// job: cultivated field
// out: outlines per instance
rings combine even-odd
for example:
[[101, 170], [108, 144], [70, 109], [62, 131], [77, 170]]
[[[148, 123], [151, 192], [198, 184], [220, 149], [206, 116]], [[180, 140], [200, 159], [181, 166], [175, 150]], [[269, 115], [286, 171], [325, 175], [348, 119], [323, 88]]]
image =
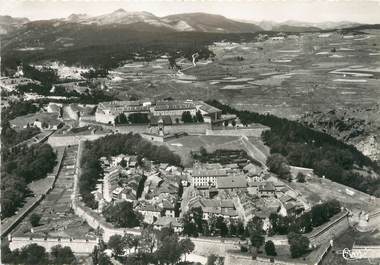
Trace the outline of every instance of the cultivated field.
[[259, 42], [241, 43], [217, 43], [210, 47], [216, 55], [213, 61], [201, 61], [194, 67], [187, 61], [183, 59], [178, 62], [185, 70], [179, 73], [175, 70], [169, 69], [167, 60], [162, 59], [148, 63], [142, 62], [125, 65], [115, 70], [111, 75], [112, 79], [108, 84], [112, 90], [118, 91], [121, 97], [129, 95], [137, 95], [141, 97], [174, 98], [186, 98], [201, 99], [214, 98], [233, 105], [238, 108], [261, 112], [269, 112], [283, 117], [294, 118], [307, 111], [357, 106], [368, 106], [379, 102], [380, 96], [379, 84], [380, 68], [380, 30], [367, 30], [355, 35], [336, 33], [327, 34], [311, 33], [305, 33], [298, 36], [290, 36], [282, 41], [276, 41], [268, 40]]

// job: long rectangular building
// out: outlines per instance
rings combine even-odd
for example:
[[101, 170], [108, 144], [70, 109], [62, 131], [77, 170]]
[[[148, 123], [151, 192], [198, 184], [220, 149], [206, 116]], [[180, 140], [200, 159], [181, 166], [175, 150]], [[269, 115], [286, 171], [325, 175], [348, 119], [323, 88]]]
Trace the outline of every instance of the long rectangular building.
[[147, 101], [119, 101], [103, 102], [99, 103], [95, 116], [96, 122], [114, 125], [116, 117], [123, 113], [127, 117], [134, 113], [148, 114], [150, 118], [159, 117], [169, 117], [174, 121], [182, 122], [181, 119], [183, 113], [188, 112], [194, 117], [198, 111], [201, 115], [202, 114], [204, 122], [211, 123], [220, 120], [222, 111], [202, 101], [182, 100], [174, 100], [152, 101], [145, 100]]

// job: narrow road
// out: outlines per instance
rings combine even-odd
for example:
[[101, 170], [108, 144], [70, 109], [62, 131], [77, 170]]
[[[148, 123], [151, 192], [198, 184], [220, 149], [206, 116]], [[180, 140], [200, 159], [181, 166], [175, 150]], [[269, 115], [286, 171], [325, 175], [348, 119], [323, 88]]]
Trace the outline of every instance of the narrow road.
[[240, 139], [247, 151], [248, 155], [259, 161], [263, 164], [264, 167], [266, 167], [266, 155], [259, 149], [253, 144], [250, 142], [247, 136], [242, 136]]

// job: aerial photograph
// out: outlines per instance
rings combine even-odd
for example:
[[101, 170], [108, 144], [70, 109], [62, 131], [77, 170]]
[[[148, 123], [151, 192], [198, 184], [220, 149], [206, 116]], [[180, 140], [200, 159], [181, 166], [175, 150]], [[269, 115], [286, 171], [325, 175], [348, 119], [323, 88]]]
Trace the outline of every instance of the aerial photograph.
[[380, 265], [380, 0], [171, 0], [0, 0], [1, 174], [1, 262], [5, 265]]

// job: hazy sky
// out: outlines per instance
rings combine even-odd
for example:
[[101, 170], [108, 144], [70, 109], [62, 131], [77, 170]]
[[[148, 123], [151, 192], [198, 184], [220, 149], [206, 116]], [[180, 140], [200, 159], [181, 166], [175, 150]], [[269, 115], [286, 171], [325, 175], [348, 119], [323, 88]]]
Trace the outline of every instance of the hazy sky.
[[201, 0], [105, 0], [0, 0], [0, 14], [21, 17], [27, 17], [33, 20], [66, 17], [73, 13], [86, 13], [92, 15], [98, 15], [111, 12], [119, 8], [123, 8], [127, 11], [147, 11], [159, 16], [177, 13], [204, 12], [223, 15], [230, 18], [259, 21], [264, 20], [282, 21], [289, 20], [293, 20], [313, 22], [330, 21], [351, 21], [365, 23], [380, 23], [380, 0], [270, 0], [213, 0], [213, 1]]

